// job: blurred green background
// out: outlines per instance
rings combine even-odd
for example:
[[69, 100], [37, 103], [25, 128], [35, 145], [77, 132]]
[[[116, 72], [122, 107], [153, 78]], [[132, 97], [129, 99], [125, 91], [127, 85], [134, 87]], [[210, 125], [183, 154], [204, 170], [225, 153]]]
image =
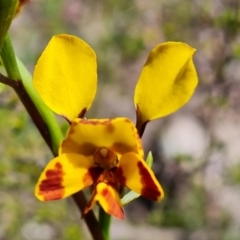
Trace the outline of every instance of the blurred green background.
[[[87, 118], [100, 118], [125, 116], [135, 120], [133, 100], [134, 87], [149, 52], [154, 46], [165, 41], [184, 41], [198, 50], [194, 58], [200, 82], [195, 94], [189, 103], [178, 112], [149, 124], [143, 138], [144, 146], [146, 153], [151, 150], [154, 156], [154, 170], [166, 193], [164, 201], [156, 203], [140, 198], [125, 207], [126, 220], [120, 221], [113, 219], [112, 232], [112, 240], [240, 240], [240, 234], [240, 57], [240, 2], [236, 0], [122, 0], [56, 0], [32, 0], [14, 21], [10, 31], [15, 51], [31, 72], [39, 56], [50, 39], [54, 34], [65, 33], [76, 35], [90, 44], [98, 55], [98, 73], [99, 77], [98, 92], [92, 108], [87, 114]], [[67, 240], [90, 239], [87, 231], [74, 204], [71, 199], [45, 203], [39, 202], [33, 195], [34, 186], [41, 171], [45, 165], [52, 157], [50, 152], [32, 123], [24, 108], [10, 88], [0, 85], [0, 223], [0, 240]], [[65, 132], [67, 125], [59, 117], [59, 123]]]

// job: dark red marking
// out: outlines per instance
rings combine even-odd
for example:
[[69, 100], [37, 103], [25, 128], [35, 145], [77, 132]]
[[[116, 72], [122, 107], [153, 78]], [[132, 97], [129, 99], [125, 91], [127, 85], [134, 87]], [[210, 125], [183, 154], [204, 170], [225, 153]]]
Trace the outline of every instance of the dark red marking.
[[64, 139], [61, 145], [62, 152], [60, 153], [77, 153], [85, 156], [89, 156], [93, 155], [97, 148], [94, 144], [86, 142], [82, 144], [79, 144], [74, 141], [70, 138]]
[[92, 167], [88, 169], [88, 171], [90, 175], [93, 180], [93, 182], [97, 182], [98, 179], [101, 174], [102, 174], [103, 170], [102, 168], [98, 167]]
[[118, 218], [123, 219], [124, 219], [124, 213], [122, 208], [114, 197], [110, 192], [109, 189], [105, 188], [105, 190], [104, 188], [100, 194], [105, 198], [105, 200], [108, 204], [108, 213]]
[[97, 148], [97, 146], [95, 146], [95, 145], [91, 143], [86, 142], [80, 145], [78, 145], [78, 152], [76, 152], [85, 156], [89, 156], [93, 155]]
[[139, 173], [141, 177], [141, 183], [143, 186], [141, 191], [141, 195], [152, 200], [157, 201], [158, 199], [161, 195], [161, 193], [158, 188], [155, 184], [152, 178], [152, 177], [144, 165], [139, 161], [137, 165], [139, 169]]
[[149, 121], [147, 121], [143, 122], [142, 118], [142, 114], [138, 106], [136, 108], [136, 114], [137, 118], [136, 127], [138, 131], [138, 133], [141, 139], [141, 137], [142, 137], [145, 130], [146, 126]]
[[106, 124], [106, 129], [108, 133], [113, 133], [115, 130], [115, 128], [113, 124], [112, 125], [110, 121], [109, 124]]
[[78, 118], [83, 118], [87, 110], [87, 108], [83, 108], [85, 109], [81, 109], [83, 110], [78, 114]]
[[62, 166], [58, 161], [53, 168], [55, 169], [47, 170], [46, 174], [46, 179], [43, 180], [40, 185], [39, 188], [40, 191], [39, 194], [42, 195], [45, 201], [61, 199], [64, 195], [64, 186], [62, 185], [64, 172], [63, 173]]
[[115, 168], [112, 170], [116, 175], [117, 180], [121, 185], [126, 186], [126, 178], [123, 174], [123, 172], [122, 168], [118, 167], [116, 168]]
[[116, 142], [111, 146], [111, 150], [112, 150], [120, 154], [124, 154], [130, 152], [137, 152], [136, 149], [137, 151], [137, 147], [135, 146], [130, 146], [121, 142]]

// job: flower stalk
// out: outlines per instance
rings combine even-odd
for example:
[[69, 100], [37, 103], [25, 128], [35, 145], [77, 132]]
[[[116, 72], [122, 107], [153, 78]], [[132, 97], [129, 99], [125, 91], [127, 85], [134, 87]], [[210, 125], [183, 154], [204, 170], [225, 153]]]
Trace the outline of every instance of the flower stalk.
[[110, 231], [111, 219], [111, 215], [107, 214], [100, 205], [99, 208], [99, 224], [102, 231], [103, 236], [104, 238], [104, 240], [110, 240]]

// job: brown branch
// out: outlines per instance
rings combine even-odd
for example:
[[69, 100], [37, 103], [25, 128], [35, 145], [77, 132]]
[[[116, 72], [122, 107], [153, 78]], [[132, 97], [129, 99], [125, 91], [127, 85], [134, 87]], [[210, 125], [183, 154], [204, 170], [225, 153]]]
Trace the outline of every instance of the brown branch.
[[1, 74], [0, 75], [0, 82], [9, 86], [13, 88], [17, 94], [21, 101], [25, 107], [28, 113], [31, 117], [34, 123], [37, 127], [40, 133], [51, 150], [52, 148], [52, 143], [51, 138], [48, 127], [42, 118], [42, 117], [32, 100], [28, 94], [22, 82], [23, 81], [15, 80], [11, 79]]
[[0, 83], [2, 83], [9, 86], [13, 88], [17, 87], [18, 84], [17, 81], [16, 81], [5, 76], [0, 73]]

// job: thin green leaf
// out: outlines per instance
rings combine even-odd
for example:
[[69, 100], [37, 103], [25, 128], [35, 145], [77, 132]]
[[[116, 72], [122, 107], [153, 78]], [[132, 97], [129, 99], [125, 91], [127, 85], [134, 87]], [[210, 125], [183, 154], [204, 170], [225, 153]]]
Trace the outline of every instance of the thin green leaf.
[[33, 86], [32, 80], [32, 76], [20, 60], [17, 57], [17, 62], [18, 66], [22, 79], [23, 84], [27, 92], [40, 113], [49, 130], [52, 142], [52, 151], [54, 152], [54, 156], [58, 154], [58, 150], [60, 143], [63, 139], [63, 136], [61, 131], [56, 120], [54, 113], [47, 107], [38, 94]]

